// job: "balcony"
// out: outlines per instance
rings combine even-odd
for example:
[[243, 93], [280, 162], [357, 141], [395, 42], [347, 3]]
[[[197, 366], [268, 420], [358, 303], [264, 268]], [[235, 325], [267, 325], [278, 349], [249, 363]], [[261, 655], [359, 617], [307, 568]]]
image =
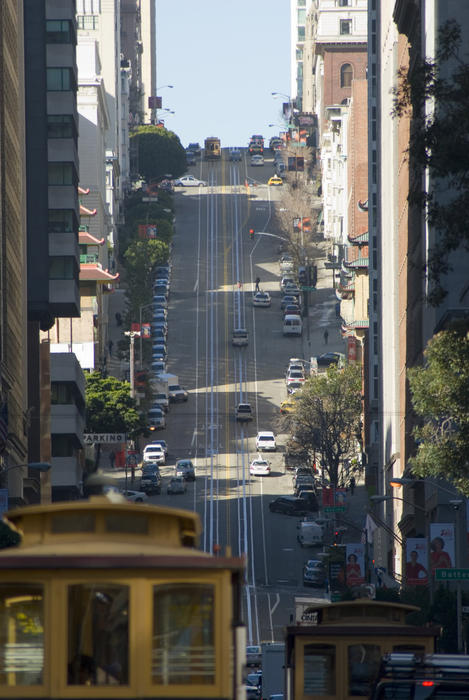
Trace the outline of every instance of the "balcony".
[[93, 254], [81, 254], [80, 257], [80, 264], [97, 264], [99, 261], [99, 257], [97, 253]]

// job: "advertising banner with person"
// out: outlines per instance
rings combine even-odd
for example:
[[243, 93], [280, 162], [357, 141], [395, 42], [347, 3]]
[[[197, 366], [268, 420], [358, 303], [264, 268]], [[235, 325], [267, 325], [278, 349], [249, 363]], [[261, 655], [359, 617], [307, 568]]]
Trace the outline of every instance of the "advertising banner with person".
[[430, 523], [430, 568], [433, 575], [436, 569], [451, 568], [455, 565], [455, 532], [453, 523]]
[[426, 538], [408, 538], [406, 541], [406, 567], [405, 572], [407, 585], [428, 585], [428, 543]]
[[346, 582], [347, 586], [354, 586], [362, 584], [365, 582], [365, 548], [363, 543], [348, 543], [346, 546]]

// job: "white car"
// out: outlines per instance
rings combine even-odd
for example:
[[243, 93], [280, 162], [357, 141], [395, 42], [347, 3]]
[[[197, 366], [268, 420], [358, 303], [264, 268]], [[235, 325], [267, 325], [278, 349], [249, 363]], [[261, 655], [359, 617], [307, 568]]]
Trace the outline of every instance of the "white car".
[[250, 468], [250, 474], [256, 476], [266, 476], [270, 475], [271, 470], [270, 463], [266, 460], [259, 457], [251, 461]]
[[194, 177], [193, 175], [186, 175], [174, 181], [174, 186], [187, 187], [205, 187], [207, 183]]
[[259, 154], [255, 154], [251, 156], [250, 162], [251, 166], [263, 166], [264, 164], [264, 159], [262, 155]]
[[163, 447], [159, 444], [148, 444], [143, 451], [143, 461], [152, 463], [161, 464], [165, 464], [165, 453]]
[[306, 379], [303, 371], [295, 370], [289, 370], [286, 377], [286, 381], [287, 389], [289, 385], [300, 383], [303, 384]]
[[128, 501], [135, 502], [143, 502], [148, 500], [147, 494], [141, 491], [124, 490], [120, 492]]
[[254, 307], [271, 307], [271, 298], [269, 292], [258, 292], [254, 294], [252, 303]]
[[276, 451], [276, 440], [273, 431], [261, 431], [257, 433], [256, 440], [256, 449], [259, 451]]

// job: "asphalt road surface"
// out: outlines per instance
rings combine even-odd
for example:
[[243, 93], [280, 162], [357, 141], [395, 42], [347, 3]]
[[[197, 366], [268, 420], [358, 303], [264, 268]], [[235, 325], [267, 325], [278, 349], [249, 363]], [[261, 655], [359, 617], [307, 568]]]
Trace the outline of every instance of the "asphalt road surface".
[[[230, 163], [224, 150], [222, 161], [215, 163], [200, 162], [189, 171], [207, 182], [207, 187], [178, 189], [175, 194], [176, 228], [172, 258], [173, 264], [169, 310], [168, 371], [177, 375], [190, 394], [187, 403], [172, 405], [167, 417], [167, 428], [156, 435], [168, 441], [170, 453], [168, 463], [162, 470], [164, 485], [161, 496], [152, 497], [151, 501], [197, 510], [203, 523], [201, 546], [206, 552], [220, 547], [222, 552], [247, 556], [245, 607], [249, 642], [281, 640], [283, 626], [291, 621], [294, 610], [294, 595], [310, 593], [314, 597], [323, 597], [323, 591], [303, 588], [302, 571], [304, 560], [315, 556], [313, 550], [302, 550], [296, 541], [298, 518], [270, 513], [267, 506], [274, 496], [292, 493], [292, 475], [284, 473], [282, 449], [286, 439], [279, 410], [280, 402], [286, 398], [285, 371], [289, 357], [309, 357], [310, 347], [305, 348], [306, 338], [283, 337], [277, 238], [257, 233], [282, 234], [274, 229], [273, 211], [282, 187], [267, 186], [267, 180], [274, 172], [273, 159], [267, 159], [263, 167], [252, 167], [244, 154], [241, 162]], [[256, 457], [255, 436], [258, 430], [273, 430], [277, 437], [278, 451], [268, 455], [272, 469], [269, 477], [249, 477], [249, 463]], [[186, 495], [168, 496], [165, 489], [177, 458], [191, 457], [196, 466], [197, 481], [188, 484]], [[247, 425], [238, 424], [234, 417], [234, 406], [243, 400], [252, 404], [255, 419]], [[252, 308], [252, 298], [256, 277], [260, 278], [260, 289], [271, 292], [271, 308]], [[244, 326], [250, 335], [247, 348], [232, 347], [232, 330]], [[257, 231], [252, 241], [249, 236], [250, 227]], [[254, 181], [254, 186], [247, 185], [248, 178]]]

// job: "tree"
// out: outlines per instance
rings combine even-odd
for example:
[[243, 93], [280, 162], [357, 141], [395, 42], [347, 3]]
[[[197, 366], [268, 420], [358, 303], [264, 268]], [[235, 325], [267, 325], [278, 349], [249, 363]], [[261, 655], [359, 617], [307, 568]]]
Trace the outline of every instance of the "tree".
[[133, 167], [138, 175], [148, 182], [155, 180], [169, 174], [173, 177], [178, 177], [184, 173], [187, 167], [185, 150], [176, 134], [163, 128], [148, 125], [139, 127], [130, 134], [131, 141], [136, 141], [136, 161]]
[[[85, 398], [86, 402], [86, 433], [125, 433], [133, 438], [146, 431], [146, 424], [142, 415], [138, 412], [136, 402], [130, 395], [130, 386], [128, 382], [124, 382], [112, 376], [103, 377], [99, 371], [85, 374], [86, 380]], [[95, 466], [96, 470], [99, 465], [100, 445], [98, 444]]]
[[307, 380], [298, 397], [296, 409], [290, 416], [295, 440], [299, 443], [314, 457], [319, 457], [323, 468], [333, 486], [338, 485], [344, 460], [353, 458], [357, 450], [357, 442], [360, 436], [362, 403], [361, 394], [361, 369], [359, 364], [349, 364], [343, 369], [332, 366], [323, 374], [314, 375]]
[[418, 476], [450, 479], [463, 494], [469, 497], [469, 335], [465, 326], [457, 327], [438, 333], [430, 340], [424, 353], [425, 366], [408, 369], [408, 377], [414, 410], [421, 419], [423, 424], [416, 427], [413, 432], [418, 445], [416, 454], [410, 461], [413, 473]]
[[168, 245], [162, 241], [158, 240], [137, 240], [128, 246], [123, 257], [126, 274], [126, 280], [128, 288], [128, 292], [129, 312], [135, 321], [139, 318], [139, 308], [151, 301], [154, 272], [155, 267], [165, 261], [168, 257]]
[[[443, 277], [451, 271], [450, 254], [460, 248], [469, 249], [469, 229], [467, 225], [467, 214], [469, 202], [469, 63], [462, 60], [459, 54], [462, 46], [461, 28], [454, 20], [450, 20], [440, 28], [435, 59], [426, 58], [412, 63], [409, 71], [401, 70], [398, 74], [398, 85], [395, 91], [394, 116], [410, 115], [412, 119], [408, 155], [413, 175], [408, 201], [424, 211], [428, 222], [436, 236], [430, 248], [426, 271], [431, 284], [427, 299], [433, 306], [440, 304], [447, 294]], [[430, 176], [427, 180], [422, 177], [426, 170]]]

